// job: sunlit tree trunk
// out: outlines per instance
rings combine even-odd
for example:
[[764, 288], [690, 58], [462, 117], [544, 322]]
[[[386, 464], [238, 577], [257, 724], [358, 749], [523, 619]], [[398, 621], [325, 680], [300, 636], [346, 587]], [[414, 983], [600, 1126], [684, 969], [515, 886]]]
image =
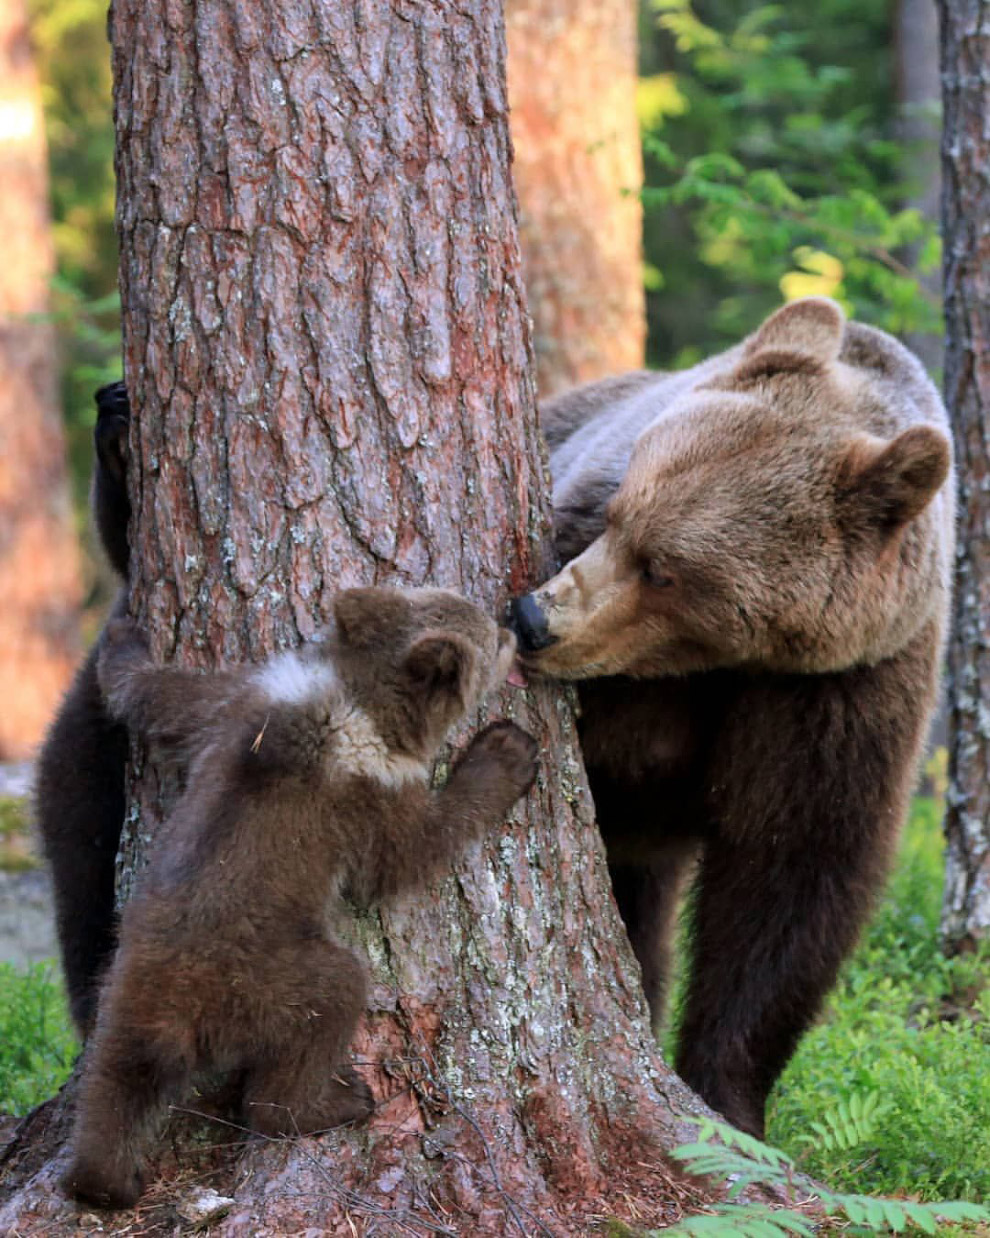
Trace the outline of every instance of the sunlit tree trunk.
[[634, 0], [507, 0], [508, 76], [525, 279], [533, 321], [539, 392], [543, 398], [575, 384], [643, 365], [646, 329], [641, 255], [642, 214], [638, 193], [643, 179], [636, 105], [636, 5]]
[[[898, 135], [904, 146], [904, 170], [909, 186], [907, 205], [914, 207], [929, 221], [938, 221], [940, 208], [940, 180], [938, 108], [940, 97], [938, 19], [934, 0], [898, 0], [894, 14], [894, 46], [897, 98], [900, 110]], [[936, 372], [943, 364], [943, 341], [934, 334], [911, 333], [905, 341], [922, 359], [931, 372]], [[941, 273], [934, 271], [921, 274], [923, 286], [936, 297], [941, 293]], [[915, 262], [917, 253], [913, 251], [905, 255], [909, 265]]]
[[948, 808], [946, 817], [947, 863], [942, 929], [948, 950], [967, 949], [990, 934], [990, 437], [990, 181], [987, 174], [990, 163], [990, 0], [939, 0], [944, 124], [942, 149], [944, 266], [946, 320], [945, 393], [953, 423], [960, 492], [959, 542], [953, 633], [949, 652], [951, 728]]
[[[289, 0], [203, 0], [191, 7], [155, 0], [116, 0], [113, 14], [126, 375], [136, 412], [132, 430], [133, 598], [160, 658], [188, 663], [254, 659], [317, 630], [337, 589], [363, 581], [453, 585], [494, 610], [549, 570], [550, 549], [512, 189], [501, 14], [498, 0], [466, 0], [455, 7], [400, 0], [341, 5]], [[662, 1152], [689, 1134], [682, 1115], [701, 1108], [662, 1062], [648, 1031], [639, 977], [614, 905], [582, 768], [568, 693], [548, 684], [505, 695], [488, 713], [513, 716], [541, 741], [539, 784], [503, 828], [427, 895], [385, 908], [357, 926], [375, 974], [373, 1002], [354, 1048], [379, 1103], [375, 1118], [352, 1132], [219, 1154], [215, 1184], [234, 1201], [213, 1234], [376, 1233], [579, 1233], [604, 1213], [660, 1224], [675, 1212]], [[42, 1217], [49, 1233], [66, 1233], [73, 1213], [52, 1189], [71, 1099], [32, 1120], [6, 1170], [0, 1232]], [[157, 822], [159, 790], [149, 769], [136, 778], [127, 870]], [[189, 1176], [158, 1187], [151, 1207], [183, 1200]]]
[[64, 446], [57, 391], [57, 369], [53, 327], [38, 316], [47, 313], [54, 263], [48, 196], [46, 150], [39, 91], [23, 0], [0, 0], [0, 684], [4, 693], [0, 718], [0, 759], [25, 758], [38, 742], [65, 686], [78, 653], [78, 548], [71, 517]]

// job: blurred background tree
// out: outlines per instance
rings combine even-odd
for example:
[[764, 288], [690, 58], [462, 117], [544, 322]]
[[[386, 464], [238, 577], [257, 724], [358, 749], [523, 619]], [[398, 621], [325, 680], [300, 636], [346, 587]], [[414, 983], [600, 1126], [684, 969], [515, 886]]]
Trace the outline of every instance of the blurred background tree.
[[50, 282], [54, 264], [48, 197], [48, 171], [38, 80], [23, 0], [0, 0], [0, 680], [4, 695], [0, 724], [0, 760], [25, 759], [36, 745], [66, 685], [78, 653], [79, 565], [67, 489], [62, 426], [56, 387], [57, 365], [49, 309]]
[[77, 511], [83, 511], [91, 463], [91, 433], [95, 412], [92, 396], [95, 387], [120, 375], [120, 325], [117, 283], [117, 246], [114, 228], [114, 140], [106, 0], [27, 0], [34, 48], [42, 83], [42, 97], [48, 141], [51, 202], [56, 263], [51, 300], [60, 355], [62, 401]]
[[[903, 132], [896, 68], [895, 7], [886, 0], [827, 0], [815, 5], [772, 5], [735, 0], [642, 0], [640, 11], [640, 109], [646, 159], [645, 273], [649, 320], [648, 357], [652, 365], [684, 366], [749, 332], [782, 298], [818, 293], [836, 297], [859, 318], [902, 335], [941, 333], [938, 292], [920, 284], [916, 271], [937, 271], [939, 252], [934, 222], [917, 207], [918, 189], [912, 183], [919, 146], [937, 137]], [[914, 44], [914, 54], [937, 62], [937, 42]]]
[[645, 320], [641, 241], [642, 162], [636, 104], [637, 79], [636, 0], [505, 0], [509, 92], [514, 150], [513, 174], [519, 202], [519, 226], [537, 369], [538, 394], [542, 398], [609, 374], [642, 367], [644, 362]]

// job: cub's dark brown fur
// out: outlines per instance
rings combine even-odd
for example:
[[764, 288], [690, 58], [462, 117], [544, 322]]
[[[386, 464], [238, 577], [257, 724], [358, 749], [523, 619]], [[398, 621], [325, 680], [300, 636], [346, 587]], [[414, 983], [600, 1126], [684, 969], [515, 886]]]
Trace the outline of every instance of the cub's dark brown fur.
[[[110, 717], [97, 682], [98, 643], [79, 669], [40, 751], [36, 780], [35, 813], [53, 880], [58, 936], [71, 1013], [80, 1035], [85, 1037], [93, 1021], [99, 976], [113, 951], [115, 927], [114, 904], [114, 869], [124, 812], [124, 774], [128, 745], [126, 728]], [[102, 542], [111, 564], [124, 582], [128, 571], [127, 529], [130, 511], [126, 486], [127, 439], [130, 409], [122, 382], [102, 388], [96, 395], [98, 414], [95, 432], [96, 462], [91, 503]], [[114, 618], [126, 614], [126, 589], [121, 590], [113, 609]]]
[[535, 777], [535, 743], [512, 723], [495, 724], [476, 736], [441, 791], [430, 790], [431, 762], [446, 733], [509, 669], [515, 641], [466, 600], [444, 591], [364, 589], [345, 592], [336, 600], [334, 625], [322, 641], [263, 665], [206, 675], [153, 666], [131, 620], [111, 623], [99, 657], [98, 674], [113, 715], [160, 745], [178, 746], [189, 767], [186, 790], [160, 834], [139, 888], [123, 912], [118, 950], [102, 987], [96, 1024], [87, 1046], [67, 1192], [98, 1205], [128, 1206], [142, 1190], [147, 1153], [167, 1102], [179, 1100], [196, 1072], [222, 1069], [243, 1080], [241, 1121], [269, 1136], [313, 1132], [364, 1116], [372, 1108], [370, 1092], [345, 1059], [366, 995], [366, 966], [333, 932], [344, 894], [363, 904], [421, 886], [449, 866], [455, 855], [499, 820]]
[[831, 985], [880, 888], [905, 810], [936, 691], [952, 565], [953, 493], [947, 420], [937, 393], [916, 359], [889, 335], [845, 320], [837, 304], [812, 298], [780, 309], [739, 347], [676, 375], [635, 374], [563, 395], [542, 411], [551, 453], [558, 549], [571, 563], [515, 609], [528, 664], [542, 673], [581, 680], [581, 740], [616, 892], [656, 1023], [662, 1014], [671, 924], [678, 890], [698, 864], [691, 979], [679, 1040], [678, 1071], [710, 1104], [743, 1129], [762, 1134], [766, 1096]]

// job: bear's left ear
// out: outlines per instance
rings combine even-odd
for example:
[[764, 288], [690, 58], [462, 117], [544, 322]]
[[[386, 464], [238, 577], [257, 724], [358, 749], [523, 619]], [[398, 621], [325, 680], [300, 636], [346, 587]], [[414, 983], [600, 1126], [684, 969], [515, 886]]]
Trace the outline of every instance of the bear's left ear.
[[847, 523], [891, 528], [903, 525], [924, 511], [948, 476], [951, 461], [949, 444], [943, 435], [931, 427], [922, 425], [910, 428], [890, 442], [864, 435], [850, 445], [840, 468], [838, 494], [839, 508]]
[[478, 653], [470, 642], [460, 635], [439, 630], [428, 630], [413, 641], [404, 658], [403, 665], [414, 692], [424, 703], [434, 707], [441, 706], [445, 714], [449, 711], [451, 717], [467, 708], [474, 691], [478, 675]]
[[811, 297], [789, 303], [773, 314], [745, 344], [743, 359], [736, 367], [735, 378], [740, 381], [780, 372], [818, 369], [838, 359], [846, 320], [840, 305], [825, 298]]

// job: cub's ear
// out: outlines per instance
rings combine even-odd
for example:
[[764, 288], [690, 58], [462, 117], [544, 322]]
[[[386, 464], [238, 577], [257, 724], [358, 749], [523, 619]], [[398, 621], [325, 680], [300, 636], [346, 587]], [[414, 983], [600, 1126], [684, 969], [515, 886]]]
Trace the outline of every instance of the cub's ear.
[[467, 710], [475, 693], [479, 675], [479, 653], [468, 640], [459, 635], [438, 630], [427, 630], [414, 641], [407, 652], [403, 664], [414, 691], [433, 706], [440, 705], [452, 714]]
[[786, 371], [817, 370], [837, 359], [840, 351], [846, 318], [839, 305], [829, 299], [812, 297], [794, 301], [774, 313], [745, 344], [743, 359], [735, 369], [735, 379], [742, 381]]
[[917, 516], [926, 508], [948, 476], [951, 461], [949, 444], [943, 435], [929, 426], [914, 426], [889, 442], [865, 435], [853, 442], [848, 449], [840, 470], [839, 505], [849, 523], [891, 527], [903, 525]]
[[393, 647], [397, 633], [406, 625], [410, 612], [409, 602], [399, 590], [381, 587], [362, 587], [345, 590], [336, 596], [333, 605], [338, 634], [345, 643], [358, 648], [369, 648], [387, 640]]

